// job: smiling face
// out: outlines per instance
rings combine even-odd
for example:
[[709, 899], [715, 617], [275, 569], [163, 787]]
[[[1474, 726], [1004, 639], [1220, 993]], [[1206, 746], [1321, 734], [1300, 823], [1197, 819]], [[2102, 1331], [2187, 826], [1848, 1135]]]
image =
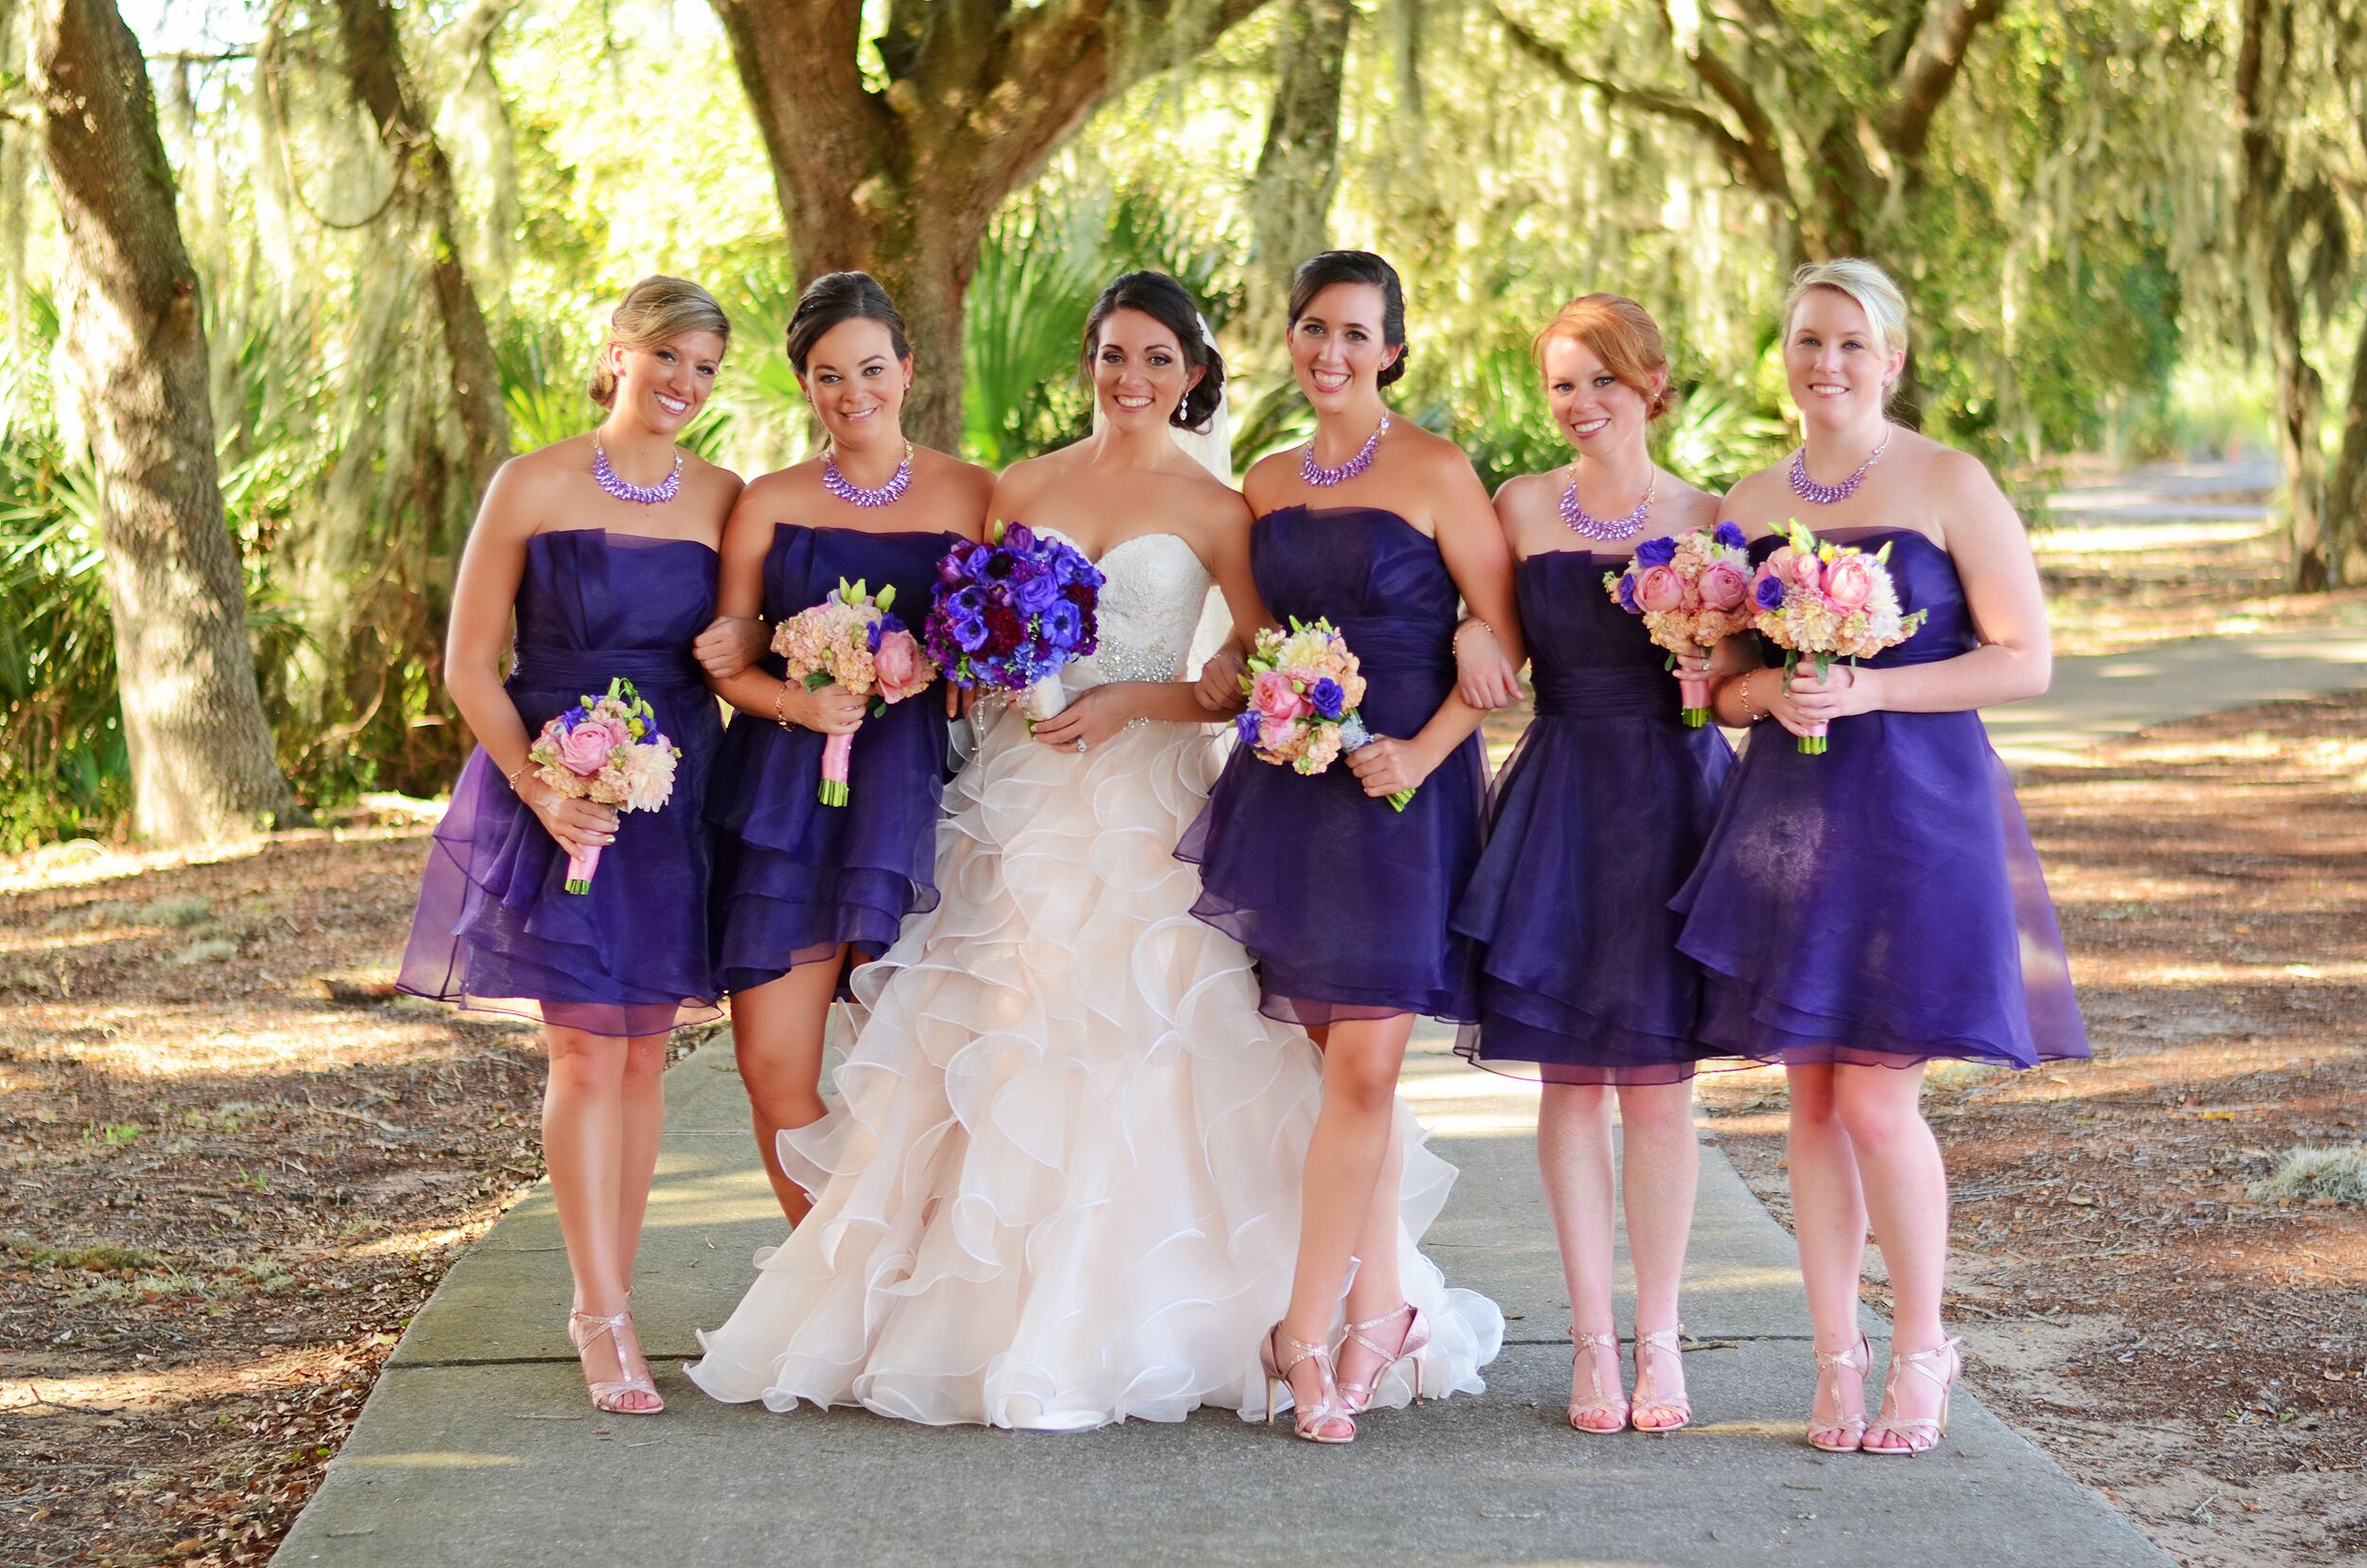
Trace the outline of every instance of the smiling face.
[[[1562, 333], [1546, 341], [1542, 353], [1546, 397], [1556, 423], [1579, 454], [1600, 457], [1644, 445], [1650, 414], [1650, 399], [1609, 370], [1593, 347], [1580, 337]], [[1665, 383], [1665, 370], [1659, 373], [1662, 385]]]
[[914, 372], [910, 356], [897, 357], [892, 333], [885, 324], [863, 316], [842, 321], [813, 342], [799, 382], [833, 445], [853, 450], [879, 439], [901, 440], [899, 416]]
[[1397, 359], [1403, 347], [1387, 345], [1383, 336], [1385, 300], [1381, 290], [1372, 284], [1333, 283], [1313, 295], [1290, 330], [1289, 342], [1294, 372], [1300, 388], [1319, 413], [1344, 411], [1361, 398], [1377, 394], [1376, 377]]
[[693, 419], [712, 392], [727, 343], [721, 333], [697, 330], [675, 336], [650, 347], [632, 348], [612, 344], [607, 351], [617, 384], [613, 409], [639, 419], [653, 431], [672, 438]]
[[1172, 330], [1149, 313], [1122, 307], [1111, 312], [1099, 328], [1091, 367], [1098, 408], [1112, 426], [1125, 431], [1167, 424], [1186, 394], [1200, 382], [1205, 370], [1190, 364]]
[[1862, 307], [1846, 294], [1822, 286], [1806, 292], [1794, 307], [1787, 328], [1784, 359], [1790, 395], [1807, 423], [1820, 429], [1840, 430], [1883, 409], [1889, 387], [1904, 367], [1904, 348], [1883, 348]]

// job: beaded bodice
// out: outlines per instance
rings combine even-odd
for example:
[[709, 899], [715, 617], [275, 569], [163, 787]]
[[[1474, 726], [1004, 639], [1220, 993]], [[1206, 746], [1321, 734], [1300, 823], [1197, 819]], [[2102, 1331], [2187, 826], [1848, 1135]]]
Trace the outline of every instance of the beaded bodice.
[[1207, 597], [1210, 576], [1188, 543], [1172, 533], [1149, 533], [1131, 537], [1108, 549], [1098, 563], [1106, 579], [1099, 592], [1097, 650], [1093, 656], [1070, 663], [1061, 672], [1062, 685], [1073, 692], [1108, 683], [1132, 681], [1170, 682], [1188, 678], [1184, 664]]

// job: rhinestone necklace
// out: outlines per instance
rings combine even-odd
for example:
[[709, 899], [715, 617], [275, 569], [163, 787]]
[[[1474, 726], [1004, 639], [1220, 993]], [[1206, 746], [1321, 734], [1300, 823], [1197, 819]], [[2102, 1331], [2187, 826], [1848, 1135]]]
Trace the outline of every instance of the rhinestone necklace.
[[596, 481], [605, 493], [617, 500], [647, 506], [660, 505], [673, 500], [680, 492], [684, 463], [683, 454], [677, 450], [672, 470], [665, 479], [653, 486], [639, 486], [623, 479], [613, 470], [603, 445], [596, 438], [596, 454], [593, 472]]
[[1593, 540], [1606, 542], [1625, 540], [1642, 531], [1648, 520], [1649, 508], [1657, 485], [1658, 470], [1654, 468], [1640, 502], [1631, 512], [1615, 519], [1598, 518], [1585, 511], [1578, 498], [1576, 481], [1576, 463], [1572, 463], [1570, 483], [1560, 497], [1559, 515], [1566, 526], [1580, 536]]
[[1314, 438], [1311, 435], [1302, 452], [1301, 474], [1304, 481], [1311, 487], [1329, 489], [1358, 477], [1369, 469], [1375, 457], [1379, 441], [1390, 429], [1390, 420], [1385, 409], [1379, 424], [1352, 458], [1336, 467], [1326, 469], [1317, 463], [1314, 456]]
[[1793, 454], [1788, 470], [1788, 479], [1792, 491], [1802, 499], [1815, 505], [1831, 506], [1846, 500], [1854, 494], [1869, 472], [1881, 458], [1896, 427], [1886, 425], [1885, 434], [1865, 461], [1838, 484], [1828, 486], [1816, 482], [1808, 476], [1805, 464], [1805, 444]]
[[908, 440], [902, 460], [889, 479], [881, 487], [867, 489], [857, 485], [846, 478], [836, 464], [834, 445], [826, 460], [821, 481], [828, 493], [843, 501], [861, 508], [879, 508], [894, 504], [905, 494], [911, 485], [914, 454], [914, 445]]

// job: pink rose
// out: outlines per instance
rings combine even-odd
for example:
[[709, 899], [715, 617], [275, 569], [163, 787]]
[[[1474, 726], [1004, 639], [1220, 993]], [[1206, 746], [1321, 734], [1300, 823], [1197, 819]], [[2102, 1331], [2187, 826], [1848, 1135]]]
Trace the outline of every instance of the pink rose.
[[1312, 711], [1311, 704], [1294, 687], [1289, 676], [1278, 670], [1265, 670], [1255, 676], [1250, 704], [1263, 720], [1281, 724], [1295, 721]]
[[1786, 575], [1790, 583], [1807, 594], [1822, 593], [1823, 583], [1822, 564], [1814, 554], [1796, 553]]
[[630, 728], [626, 722], [620, 720], [609, 719], [600, 722], [600, 727], [604, 728], [610, 739], [613, 747], [621, 747], [632, 743], [633, 739]]
[[873, 657], [881, 695], [891, 704], [902, 701], [923, 689], [928, 682], [918, 645], [908, 630], [885, 633]]
[[1783, 544], [1772, 551], [1764, 562], [1764, 568], [1779, 579], [1787, 581], [1790, 580], [1790, 568], [1800, 554], [1790, 544]]
[[1824, 592], [1835, 604], [1845, 611], [1854, 611], [1863, 608], [1874, 592], [1874, 576], [1871, 568], [1861, 556], [1844, 556], [1833, 562], [1826, 573]]
[[587, 777], [596, 775], [605, 765], [615, 744], [605, 723], [581, 723], [562, 738], [558, 748], [560, 763], [576, 775]]
[[1710, 609], [1720, 612], [1732, 612], [1741, 606], [1748, 592], [1748, 584], [1742, 573], [1730, 564], [1721, 561], [1713, 564], [1704, 572], [1700, 580], [1700, 591], [1703, 601]]
[[1647, 569], [1638, 580], [1637, 598], [1646, 612], [1664, 612], [1679, 609], [1683, 598], [1683, 584], [1676, 572], [1668, 566], [1656, 566]]

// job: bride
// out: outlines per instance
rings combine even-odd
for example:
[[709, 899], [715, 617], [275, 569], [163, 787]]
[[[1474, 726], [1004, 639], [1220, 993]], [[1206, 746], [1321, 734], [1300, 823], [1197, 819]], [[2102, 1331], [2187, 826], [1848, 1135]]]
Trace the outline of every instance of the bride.
[[[1213, 575], [1245, 642], [1264, 619], [1248, 565], [1249, 511], [1238, 493], [1186, 454], [1174, 436], [1221, 417], [1223, 365], [1185, 291], [1166, 275], [1138, 271], [1109, 285], [1089, 315], [1083, 341], [1098, 412], [1094, 436], [1005, 473], [988, 514], [1059, 534], [1101, 565], [1098, 652], [1061, 670], [1069, 705], [1031, 732], [1015, 707], [999, 706], [948, 795], [936, 843], [938, 907], [907, 920], [890, 952], [853, 975], [859, 1026], [828, 1118], [781, 1135], [782, 1163], [816, 1201], [687, 1372], [714, 1399], [783, 1410], [852, 1403], [912, 1421], [1074, 1431], [1131, 1417], [1176, 1421], [1202, 1403], [1269, 1415], [1257, 1346], [1290, 1297], [1305, 1153], [1320, 1098], [1320, 1060], [1306, 1033], [1260, 1015], [1251, 964], [1239, 945], [1191, 916], [1199, 878], [1171, 853], [1224, 760], [1184, 664]], [[1400, 1110], [1406, 1162], [1397, 1253], [1408, 1297], [1437, 1324], [1426, 1364], [1399, 1363], [1374, 1402], [1477, 1390], [1503, 1339], [1503, 1315], [1483, 1296], [1450, 1289], [1415, 1246], [1455, 1175]]]

